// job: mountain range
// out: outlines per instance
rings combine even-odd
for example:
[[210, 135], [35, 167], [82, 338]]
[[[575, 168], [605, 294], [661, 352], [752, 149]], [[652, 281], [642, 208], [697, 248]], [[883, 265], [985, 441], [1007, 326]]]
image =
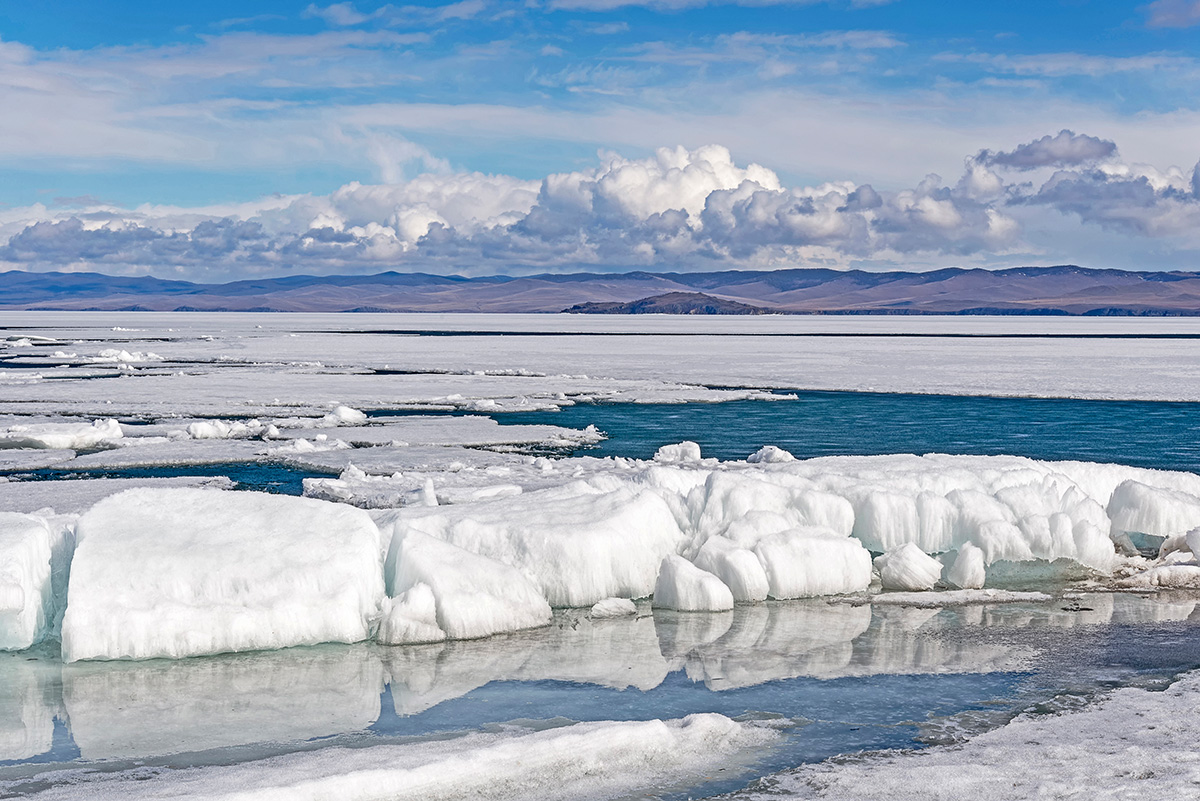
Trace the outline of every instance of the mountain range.
[[1200, 315], [1200, 273], [1103, 270], [1061, 265], [996, 270], [951, 268], [928, 272], [799, 269], [681, 273], [587, 273], [476, 277], [390, 272], [370, 275], [297, 276], [208, 284], [148, 277], [120, 277], [101, 274], [11, 271], [0, 273], [0, 310], [282, 311], [287, 312], [600, 312], [604, 313], [985, 314], [1160, 315]]

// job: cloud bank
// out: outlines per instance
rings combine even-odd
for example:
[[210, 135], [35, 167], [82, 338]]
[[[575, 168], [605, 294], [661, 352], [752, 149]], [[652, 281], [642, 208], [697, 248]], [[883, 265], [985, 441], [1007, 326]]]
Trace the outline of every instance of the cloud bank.
[[277, 196], [237, 207], [194, 209], [154, 206], [123, 209], [80, 198], [84, 207], [31, 207], [0, 212], [0, 266], [37, 270], [66, 269], [185, 277], [202, 282], [294, 273], [375, 272], [388, 269], [468, 274], [552, 271], [870, 265], [928, 261], [979, 262], [1037, 250], [1025, 237], [1026, 220], [1053, 212], [1062, 223], [1150, 239], [1173, 238], [1177, 247], [1196, 247], [1200, 221], [1200, 165], [1190, 171], [1124, 163], [1114, 142], [1066, 130], [1003, 151], [984, 151], [965, 159], [964, 173], [953, 184], [932, 173], [909, 189], [883, 190], [866, 183], [836, 181], [813, 186], [785, 186], [775, 172], [758, 164], [739, 165], [724, 146], [662, 148], [646, 159], [604, 154], [594, 167], [528, 181], [502, 175], [440, 171], [376, 186], [350, 183], [328, 195]]

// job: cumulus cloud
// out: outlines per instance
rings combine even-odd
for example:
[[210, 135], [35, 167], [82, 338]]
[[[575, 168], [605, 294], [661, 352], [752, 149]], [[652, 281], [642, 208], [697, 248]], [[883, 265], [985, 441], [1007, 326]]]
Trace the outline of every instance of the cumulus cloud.
[[[256, 204], [206, 210], [144, 207], [132, 210], [109, 206], [37, 207], [0, 213], [1, 262], [24, 269], [92, 268], [108, 272], [153, 272], [209, 280], [292, 273], [374, 272], [386, 269], [484, 274], [581, 269], [684, 269], [804, 264], [817, 257], [833, 263], [938, 258], [986, 258], [1026, 248], [1019, 220], [1034, 208], [1050, 208], [1084, 224], [1139, 237], [1193, 237], [1200, 228], [1200, 171], [1121, 163], [1112, 142], [1066, 131], [1009, 150], [968, 157], [964, 174], [951, 184], [933, 173], [909, 189], [884, 190], [867, 183], [835, 181], [813, 186], [787, 186], [774, 171], [757, 164], [739, 164], [724, 146], [662, 148], [644, 159], [605, 153], [594, 167], [528, 181], [507, 176], [444, 171], [373, 185], [351, 183], [330, 194], [270, 198]], [[1027, 170], [1037, 167], [1058, 168], [1040, 185], [1006, 182], [1004, 169]]]
[[1088, 135], [1080, 134], [1065, 129], [1053, 136], [1047, 135], [1006, 152], [982, 151], [977, 158], [978, 162], [990, 166], [1006, 167], [1021, 170], [1029, 170], [1047, 167], [1071, 167], [1100, 161], [1116, 155], [1117, 149], [1115, 143]]

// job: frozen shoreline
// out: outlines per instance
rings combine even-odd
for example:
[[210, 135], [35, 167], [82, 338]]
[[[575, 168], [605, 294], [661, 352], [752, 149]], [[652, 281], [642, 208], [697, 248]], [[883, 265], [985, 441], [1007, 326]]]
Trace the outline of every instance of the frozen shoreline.
[[946, 801], [982, 797], [992, 801], [1024, 801], [1028, 799], [1127, 799], [1147, 796], [1195, 798], [1200, 781], [1195, 745], [1200, 733], [1200, 671], [1185, 674], [1163, 692], [1124, 687], [1091, 707], [1062, 715], [1022, 717], [994, 731], [979, 735], [961, 746], [831, 760], [764, 778], [759, 789], [731, 794], [727, 799], [824, 799], [828, 801], [899, 801], [916, 798]]

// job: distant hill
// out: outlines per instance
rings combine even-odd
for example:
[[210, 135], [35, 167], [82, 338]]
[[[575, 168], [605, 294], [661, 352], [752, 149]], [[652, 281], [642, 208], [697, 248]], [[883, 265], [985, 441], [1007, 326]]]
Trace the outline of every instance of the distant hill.
[[591, 302], [579, 304], [566, 309], [564, 313], [609, 314], [689, 314], [712, 315], [751, 315], [779, 313], [768, 309], [708, 295], [703, 293], [673, 292], [624, 303], [612, 302]]
[[154, 310], [329, 312], [359, 311], [432, 312], [542, 312], [719, 314], [1060, 314], [1083, 315], [1200, 315], [1200, 273], [1099, 270], [1063, 265], [995, 270], [953, 268], [927, 272], [802, 269], [681, 273], [585, 273], [471, 278], [392, 272], [370, 275], [301, 276], [208, 284], [144, 277], [116, 277], [93, 273], [37, 273], [18, 271], [0, 272], [0, 310]]

